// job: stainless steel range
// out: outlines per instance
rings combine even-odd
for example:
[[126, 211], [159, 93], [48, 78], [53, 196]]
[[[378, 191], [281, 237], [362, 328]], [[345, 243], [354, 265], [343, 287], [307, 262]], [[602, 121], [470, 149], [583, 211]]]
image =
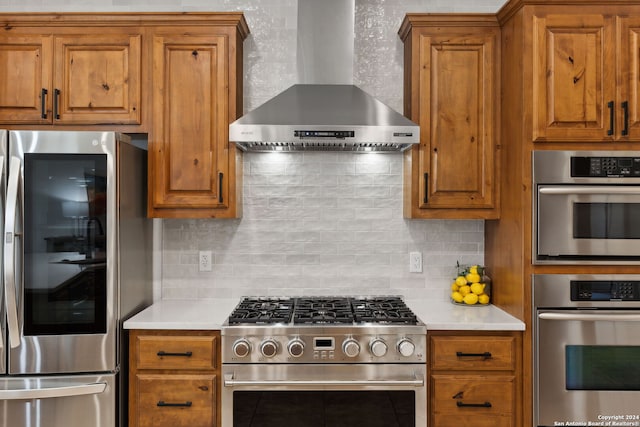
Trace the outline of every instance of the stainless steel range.
[[401, 297], [379, 297], [243, 298], [222, 328], [222, 359], [224, 383], [222, 394], [222, 427], [247, 427], [293, 425], [316, 426], [347, 426], [426, 427], [426, 327], [405, 304]]

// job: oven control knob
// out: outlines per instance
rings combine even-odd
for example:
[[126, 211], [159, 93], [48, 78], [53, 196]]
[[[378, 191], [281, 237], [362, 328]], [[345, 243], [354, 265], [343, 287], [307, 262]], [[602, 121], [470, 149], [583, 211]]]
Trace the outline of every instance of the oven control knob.
[[304, 349], [304, 343], [301, 339], [297, 338], [294, 338], [289, 342], [287, 347], [288, 349], [289, 354], [293, 357], [299, 357], [303, 355]]
[[386, 343], [382, 339], [378, 338], [376, 338], [370, 342], [370, 351], [374, 356], [378, 357], [382, 357], [387, 354], [388, 347]]
[[272, 339], [268, 339], [264, 341], [263, 341], [260, 346], [260, 351], [263, 356], [267, 358], [269, 358], [273, 357], [277, 354], [278, 348], [277, 342]]
[[415, 345], [411, 340], [407, 338], [403, 338], [398, 342], [397, 349], [400, 354], [405, 357], [409, 357], [413, 355], [415, 350]]
[[244, 357], [248, 356], [251, 350], [251, 346], [249, 342], [245, 339], [238, 339], [240, 340], [235, 341], [232, 347], [233, 354], [237, 357]]
[[353, 338], [349, 338], [344, 341], [342, 346], [343, 352], [345, 355], [351, 358], [358, 356], [360, 352], [360, 346], [358, 342], [354, 339]]

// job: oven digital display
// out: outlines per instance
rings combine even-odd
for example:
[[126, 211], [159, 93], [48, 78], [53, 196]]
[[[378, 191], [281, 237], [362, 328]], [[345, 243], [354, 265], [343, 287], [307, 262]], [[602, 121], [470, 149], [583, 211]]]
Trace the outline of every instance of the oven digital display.
[[335, 349], [335, 341], [333, 337], [315, 337], [314, 340], [314, 350], [331, 350]]

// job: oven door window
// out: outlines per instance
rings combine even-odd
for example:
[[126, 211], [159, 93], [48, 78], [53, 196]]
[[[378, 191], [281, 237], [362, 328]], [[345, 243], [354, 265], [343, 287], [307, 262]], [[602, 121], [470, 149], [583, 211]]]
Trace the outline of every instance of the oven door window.
[[415, 427], [415, 393], [411, 391], [334, 391], [235, 391], [233, 397], [233, 427], [272, 427], [293, 426], [322, 427], [327, 426], [340, 427], [364, 426], [371, 427]]
[[640, 203], [573, 203], [573, 237], [579, 239], [640, 239]]
[[640, 358], [640, 346], [605, 346], [583, 345], [568, 345], [565, 350], [566, 356], [566, 390], [602, 390], [621, 391], [640, 390], [640, 366], [637, 362]]
[[36, 335], [90, 334], [106, 332], [106, 249], [107, 223], [106, 219], [107, 193], [107, 156], [100, 154], [25, 154], [24, 177], [24, 330], [25, 336]]

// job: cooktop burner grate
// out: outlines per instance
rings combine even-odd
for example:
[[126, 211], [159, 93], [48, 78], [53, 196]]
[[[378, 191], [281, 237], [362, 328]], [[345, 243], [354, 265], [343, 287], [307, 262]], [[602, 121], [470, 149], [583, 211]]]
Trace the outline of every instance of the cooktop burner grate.
[[228, 321], [229, 325], [238, 324], [275, 324], [280, 323], [309, 324], [344, 324], [365, 323], [388, 324], [401, 324], [414, 325], [418, 323], [417, 317], [406, 305], [401, 297], [316, 297], [282, 298], [258, 297], [254, 298], [244, 298], [229, 317]]
[[240, 324], [244, 323], [259, 324], [289, 323], [293, 310], [294, 300], [286, 298], [244, 298], [229, 317], [228, 324]]

